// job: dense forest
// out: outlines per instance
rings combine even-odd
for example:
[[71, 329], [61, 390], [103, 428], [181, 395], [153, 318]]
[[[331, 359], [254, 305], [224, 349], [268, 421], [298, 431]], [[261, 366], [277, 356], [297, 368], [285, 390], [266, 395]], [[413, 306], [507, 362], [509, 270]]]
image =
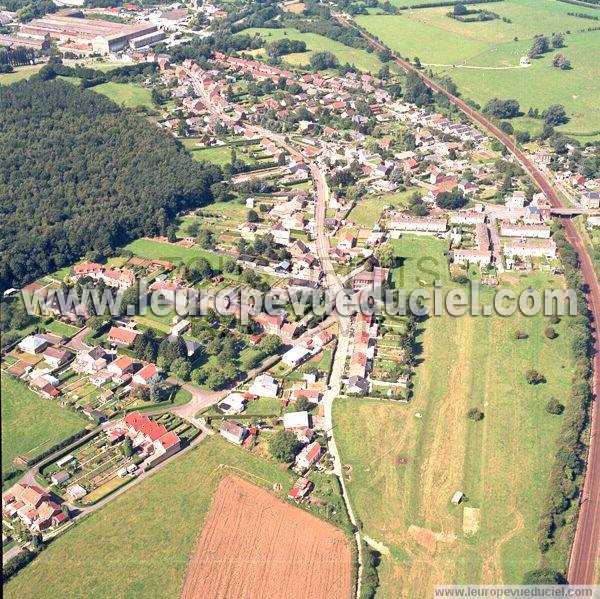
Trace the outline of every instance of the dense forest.
[[62, 81], [44, 81], [36, 76], [29, 81], [0, 87], [0, 252], [0, 288], [18, 285], [71, 263], [85, 254], [106, 255], [133, 238], [164, 233], [175, 215], [180, 210], [209, 203], [213, 198], [209, 187], [222, 177], [218, 167], [193, 161], [177, 140], [140, 117], [119, 107], [103, 96]]

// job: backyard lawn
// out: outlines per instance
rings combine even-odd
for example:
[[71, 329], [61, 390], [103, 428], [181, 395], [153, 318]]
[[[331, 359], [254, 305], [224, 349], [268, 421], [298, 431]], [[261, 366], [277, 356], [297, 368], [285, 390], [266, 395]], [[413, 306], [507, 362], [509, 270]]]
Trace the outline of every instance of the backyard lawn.
[[409, 196], [415, 191], [415, 187], [406, 191], [379, 197], [366, 197], [358, 202], [349, 214], [349, 219], [358, 225], [371, 228], [376, 224], [379, 219], [384, 208], [388, 206], [392, 206], [399, 208], [407, 205]]
[[[351, 465], [347, 485], [358, 517], [364, 525], [364, 534], [384, 544], [390, 551], [380, 567], [380, 597], [415, 596], [415, 589], [430, 589], [434, 584], [469, 583], [520, 583], [524, 572], [538, 566], [542, 558], [535, 540], [562, 417], [548, 414], [544, 406], [551, 397], [566, 399], [573, 371], [568, 318], [554, 326], [560, 335], [551, 341], [544, 336], [548, 317], [453, 317], [446, 315], [427, 319], [424, 332], [418, 337], [424, 348], [414, 378], [414, 397], [408, 405], [375, 400], [336, 400], [334, 404], [336, 439], [344, 465]], [[431, 238], [402, 238], [396, 246], [398, 254], [406, 258], [403, 268], [407, 275], [394, 273], [394, 279], [412, 289], [418, 281], [428, 287], [434, 278], [448, 281], [447, 271], [435, 275], [423, 270], [424, 257], [429, 271], [441, 271], [445, 266], [439, 245], [437, 255]], [[465, 506], [479, 509], [479, 531], [470, 538], [463, 534], [463, 506], [453, 506], [449, 500], [458, 489], [467, 495]], [[557, 286], [563, 282], [539, 273], [529, 277], [507, 276], [503, 284], [521, 289]], [[531, 387], [525, 380], [525, 371], [533, 367], [546, 375], [547, 383]], [[566, 556], [555, 553], [546, 555], [552, 566], [563, 571]], [[467, 411], [475, 406], [485, 414], [481, 423], [467, 419]], [[515, 340], [517, 328], [529, 334], [527, 339]], [[489, 299], [491, 292], [482, 292], [482, 300]]]
[[201, 257], [207, 259], [213, 268], [222, 266], [223, 257], [218, 254], [198, 248], [193, 248], [180, 246], [147, 239], [138, 239], [127, 245], [124, 249], [130, 251], [134, 254], [140, 257], [151, 260], [156, 259], [170, 261], [177, 265], [183, 262], [187, 262]]
[[2, 470], [10, 469], [13, 458], [19, 455], [30, 457], [38, 455], [59, 442], [84, 428], [89, 422], [81, 416], [59, 406], [50, 400], [40, 398], [28, 389], [25, 384], [12, 378], [9, 374], [2, 373], [0, 379], [1, 383], [2, 449]]

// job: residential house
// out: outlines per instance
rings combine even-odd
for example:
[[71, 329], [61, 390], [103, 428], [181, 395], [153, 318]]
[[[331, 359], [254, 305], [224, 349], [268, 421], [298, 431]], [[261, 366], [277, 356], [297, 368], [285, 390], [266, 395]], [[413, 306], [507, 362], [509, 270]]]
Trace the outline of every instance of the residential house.
[[106, 370], [116, 378], [122, 379], [128, 374], [133, 372], [133, 362], [131, 358], [127, 356], [121, 356], [112, 362], [108, 365]]
[[245, 397], [240, 393], [231, 393], [217, 404], [218, 408], [226, 415], [236, 415], [241, 413], [244, 411], [247, 401]]
[[149, 363], [133, 375], [132, 379], [135, 384], [142, 385], [148, 385], [152, 379], [158, 375], [158, 369], [156, 365], [152, 363]]
[[107, 338], [108, 341], [124, 347], [128, 347], [132, 345], [136, 337], [139, 333], [133, 330], [119, 327], [113, 327], [109, 331]]
[[315, 441], [316, 442], [311, 443], [302, 449], [300, 453], [297, 455], [295, 460], [297, 467], [304, 471], [309, 470], [314, 464], [318, 462], [321, 456], [322, 449], [319, 443]]
[[308, 412], [304, 411], [300, 411], [298, 412], [288, 412], [283, 415], [283, 424], [285, 429], [288, 430], [300, 429], [309, 428], [309, 417]]
[[248, 433], [247, 427], [231, 420], [224, 420], [221, 425], [219, 432], [223, 437], [234, 444], [241, 445], [246, 437]]
[[65, 349], [61, 349], [50, 347], [44, 351], [43, 355], [46, 362], [55, 368], [57, 368], [65, 364], [72, 358], [73, 354]]
[[279, 393], [279, 385], [277, 381], [269, 375], [264, 373], [255, 378], [248, 392], [260, 397], [276, 398]]
[[43, 352], [49, 345], [48, 341], [41, 337], [36, 335], [29, 335], [22, 340], [18, 345], [19, 350], [22, 352], [32, 354], [37, 354]]

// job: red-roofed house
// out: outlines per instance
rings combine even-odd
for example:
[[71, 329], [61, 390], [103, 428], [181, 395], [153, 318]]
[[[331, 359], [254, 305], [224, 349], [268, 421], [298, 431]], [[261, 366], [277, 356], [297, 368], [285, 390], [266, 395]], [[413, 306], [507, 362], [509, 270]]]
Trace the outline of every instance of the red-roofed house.
[[133, 382], [140, 385], [148, 385], [151, 379], [158, 374], [158, 367], [154, 364], [150, 363], [137, 372], [133, 377]]
[[139, 333], [137, 331], [133, 331], [129, 329], [126, 329], [112, 326], [107, 336], [107, 340], [112, 343], [123, 346], [128, 347], [133, 343], [136, 337]]
[[301, 452], [296, 456], [296, 464], [300, 469], [305, 470], [309, 469], [320, 459], [321, 455], [321, 447], [319, 443], [315, 441], [303, 448]]

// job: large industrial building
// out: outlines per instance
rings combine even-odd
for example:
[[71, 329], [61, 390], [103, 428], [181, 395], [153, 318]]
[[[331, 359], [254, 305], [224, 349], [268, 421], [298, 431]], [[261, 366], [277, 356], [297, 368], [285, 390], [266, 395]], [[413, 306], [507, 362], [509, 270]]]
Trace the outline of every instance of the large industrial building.
[[152, 45], [166, 36], [153, 24], [130, 24], [116, 23], [97, 19], [81, 18], [56, 14], [48, 14], [42, 18], [33, 20], [21, 27], [20, 35], [36, 39], [43, 39], [48, 35], [56, 42], [60, 49], [73, 51], [85, 54], [106, 54], [119, 51], [129, 46], [136, 48]]

